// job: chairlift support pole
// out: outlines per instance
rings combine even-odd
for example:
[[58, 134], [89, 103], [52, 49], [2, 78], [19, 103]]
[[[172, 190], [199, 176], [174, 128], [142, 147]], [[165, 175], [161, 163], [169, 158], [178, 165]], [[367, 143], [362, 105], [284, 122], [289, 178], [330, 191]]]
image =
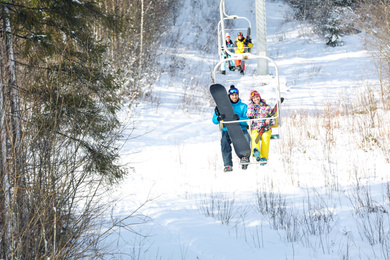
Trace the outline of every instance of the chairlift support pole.
[[[255, 4], [256, 12], [256, 49], [259, 54], [263, 56], [267, 56], [267, 36], [266, 19], [265, 0], [256, 0]], [[260, 75], [267, 75], [269, 72], [268, 63], [266, 60], [262, 59], [263, 60], [257, 60], [257, 74]]]

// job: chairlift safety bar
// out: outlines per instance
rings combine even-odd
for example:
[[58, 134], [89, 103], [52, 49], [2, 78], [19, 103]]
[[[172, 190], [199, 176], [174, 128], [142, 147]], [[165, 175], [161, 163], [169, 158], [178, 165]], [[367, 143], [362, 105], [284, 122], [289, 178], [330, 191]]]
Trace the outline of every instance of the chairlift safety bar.
[[245, 122], [249, 123], [250, 122], [263, 120], [274, 119], [278, 119], [278, 117], [264, 117], [260, 118], [253, 119], [239, 120], [225, 121], [221, 120], [223, 121], [219, 121], [223, 124], [236, 123]]

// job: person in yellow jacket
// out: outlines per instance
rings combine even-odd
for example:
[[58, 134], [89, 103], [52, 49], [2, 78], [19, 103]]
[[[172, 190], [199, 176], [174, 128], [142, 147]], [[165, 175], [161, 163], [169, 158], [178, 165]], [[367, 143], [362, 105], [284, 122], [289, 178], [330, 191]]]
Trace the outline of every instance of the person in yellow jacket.
[[[242, 32], [239, 32], [235, 42], [234, 45], [236, 50], [235, 52], [236, 54], [248, 52], [248, 49], [253, 47], [253, 44], [251, 43], [251, 39], [247, 39], [243, 36]], [[235, 61], [236, 65], [236, 69], [239, 70], [242, 75], [244, 75], [245, 66], [245, 62], [241, 60], [237, 60]]]

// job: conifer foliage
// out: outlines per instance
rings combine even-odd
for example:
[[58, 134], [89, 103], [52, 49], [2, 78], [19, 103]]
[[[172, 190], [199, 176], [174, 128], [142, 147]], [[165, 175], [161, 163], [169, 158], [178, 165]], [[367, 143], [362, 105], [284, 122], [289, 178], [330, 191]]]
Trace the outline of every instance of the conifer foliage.
[[100, 235], [91, 231], [96, 225], [96, 216], [105, 208], [95, 203], [107, 185], [121, 179], [126, 172], [117, 162], [119, 149], [118, 141], [121, 136], [121, 126], [116, 114], [121, 105], [120, 86], [105, 56], [108, 41], [96, 33], [100, 30], [116, 35], [122, 31], [123, 22], [113, 12], [101, 9], [99, 1], [85, 0], [38, 0], [30, 1], [4, 0], [0, 3], [0, 66], [1, 70], [0, 113], [1, 136], [0, 141], [0, 259], [24, 259], [96, 257], [97, 251], [91, 250], [97, 247]]
[[315, 31], [320, 35], [324, 36], [327, 45], [335, 47], [343, 44], [342, 39], [342, 35], [348, 34], [357, 30], [354, 28], [353, 11], [356, 5], [357, 0], [284, 0], [294, 8], [295, 19], [306, 21], [314, 25]]

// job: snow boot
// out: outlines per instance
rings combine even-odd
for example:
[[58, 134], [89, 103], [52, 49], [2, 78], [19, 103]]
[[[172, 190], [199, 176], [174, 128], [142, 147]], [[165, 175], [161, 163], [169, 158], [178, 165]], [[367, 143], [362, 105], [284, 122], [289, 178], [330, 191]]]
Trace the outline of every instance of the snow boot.
[[245, 170], [248, 168], [249, 160], [247, 157], [242, 157], [244, 158], [241, 158], [240, 162], [242, 166], [242, 169]]
[[268, 162], [266, 158], [261, 158], [260, 161], [260, 165], [264, 166], [264, 164], [265, 166]]
[[229, 172], [233, 171], [232, 167], [230, 166], [225, 166], [224, 168], [224, 172]]
[[222, 72], [222, 75], [226, 75], [226, 71], [224, 69]]
[[260, 153], [258, 149], [256, 148], [254, 148], [253, 153], [254, 157], [255, 155], [256, 161], [260, 161], [261, 160], [260, 155]]

